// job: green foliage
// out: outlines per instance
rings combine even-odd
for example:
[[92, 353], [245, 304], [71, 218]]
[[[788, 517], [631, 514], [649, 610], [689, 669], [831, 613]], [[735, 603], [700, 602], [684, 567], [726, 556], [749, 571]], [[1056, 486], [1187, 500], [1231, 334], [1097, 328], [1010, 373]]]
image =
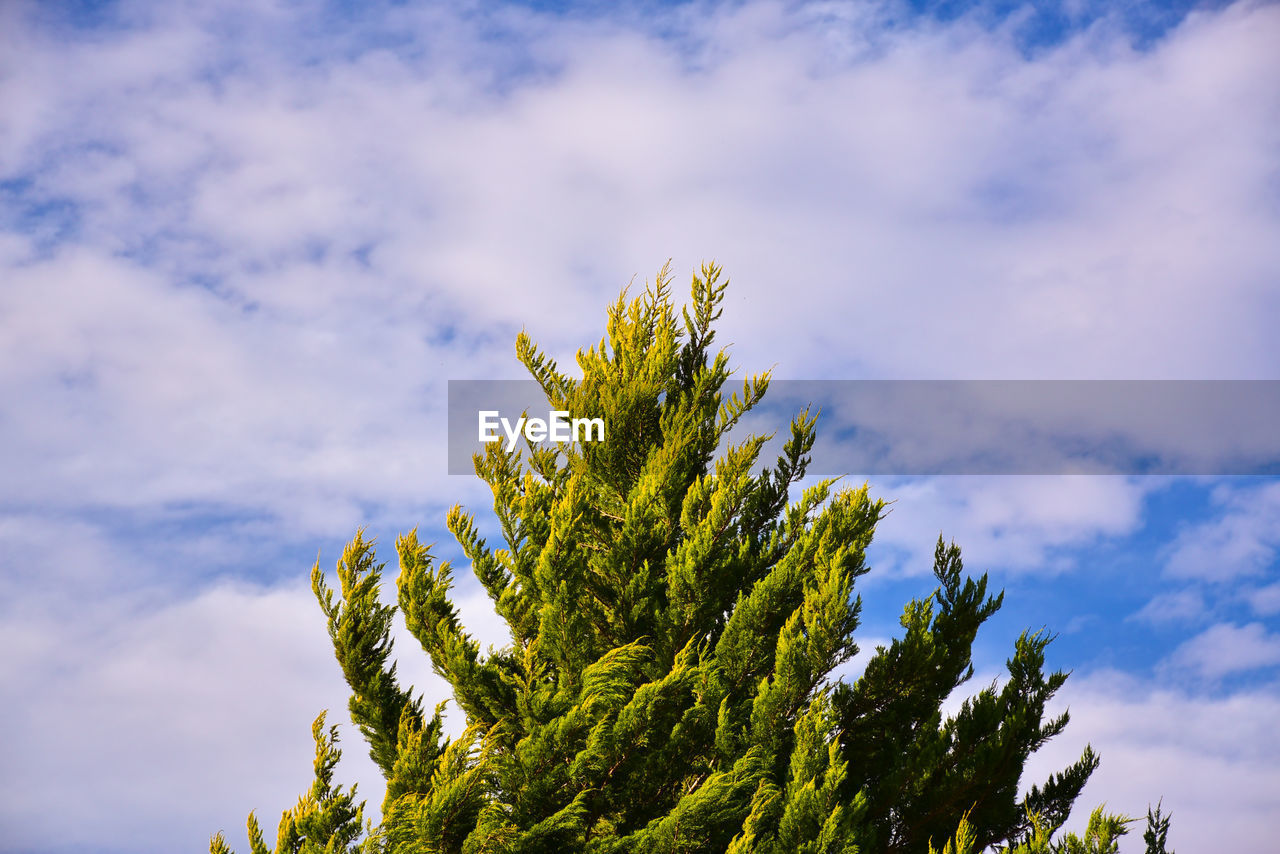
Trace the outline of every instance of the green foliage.
[[1171, 818], [1162, 814], [1161, 810], [1162, 804], [1157, 804], [1153, 812], [1150, 806], [1148, 806], [1147, 817], [1147, 827], [1144, 833], [1144, 841], [1146, 845], [1146, 854], [1174, 854], [1174, 852], [1167, 849], [1167, 837]]
[[[1048, 842], [1098, 762], [1092, 752], [1019, 799], [1019, 779], [1028, 756], [1067, 725], [1067, 714], [1045, 720], [1045, 707], [1067, 676], [1043, 671], [1046, 634], [1024, 634], [1015, 645], [1005, 685], [983, 688], [947, 717], [942, 702], [972, 676], [971, 648], [978, 629], [1003, 603], [982, 578], [966, 577], [957, 546], [937, 541], [934, 594], [905, 607], [902, 638], [875, 652], [861, 677], [848, 684], [832, 674], [855, 653], [861, 601], [854, 590], [884, 502], [826, 479], [803, 488], [817, 417], [805, 410], [794, 417], [779, 460], [760, 465], [765, 436], [730, 443], [729, 432], [768, 390], [769, 374], [750, 377], [730, 394], [728, 354], [711, 346], [726, 287], [711, 264], [693, 279], [691, 308], [674, 310], [666, 268], [643, 296], [611, 305], [604, 339], [576, 356], [581, 379], [571, 378], [521, 333], [515, 350], [554, 408], [607, 423], [606, 441], [504, 451], [497, 442], [476, 458], [476, 472], [490, 487], [503, 545], [491, 548], [469, 513], [454, 506], [445, 522], [512, 635], [510, 645], [485, 653], [465, 630], [451, 600], [454, 572], [411, 532], [398, 538], [398, 609], [380, 602], [382, 569], [362, 531], [346, 546], [333, 591], [316, 565], [311, 580], [351, 693], [350, 711], [387, 783], [380, 825], [364, 834], [362, 850], [406, 852], [758, 852], [762, 854], [944, 851], [957, 854], [997, 847], [1010, 853], [1109, 850], [1124, 821], [1096, 812], [1084, 837]], [[282, 821], [276, 851], [355, 851], [362, 819], [353, 794], [331, 788], [334, 734], [324, 738], [317, 721], [316, 786]], [[420, 699], [399, 685], [389, 632], [397, 609], [466, 714], [467, 731], [455, 741], [443, 738], [440, 708], [427, 720]], [[267, 851], [251, 815], [250, 836], [255, 854]], [[220, 835], [210, 850], [228, 851]]]
[[[275, 849], [267, 847], [256, 816], [251, 813], [246, 821], [252, 854], [334, 854], [373, 850], [370, 845], [356, 843], [363, 831], [363, 803], [356, 803], [356, 786], [346, 790], [333, 784], [333, 772], [342, 753], [336, 747], [338, 740], [337, 726], [332, 726], [326, 731], [324, 726], [326, 716], [323, 712], [311, 726], [316, 747], [314, 766], [315, 779], [310, 791], [301, 797], [295, 807], [284, 811], [278, 826]], [[210, 842], [210, 854], [231, 854], [221, 831]]]
[[[1015, 844], [997, 847], [998, 854], [1116, 854], [1119, 849], [1118, 839], [1128, 832], [1126, 825], [1134, 819], [1106, 813], [1103, 807], [1098, 807], [1091, 814], [1083, 836], [1067, 833], [1057, 840], [1051, 839], [1056, 826], [1043, 820], [1037, 813], [1028, 814], [1026, 836]], [[976, 828], [966, 816], [961, 822], [955, 834], [940, 852], [930, 843], [929, 854], [972, 854], [980, 849]]]

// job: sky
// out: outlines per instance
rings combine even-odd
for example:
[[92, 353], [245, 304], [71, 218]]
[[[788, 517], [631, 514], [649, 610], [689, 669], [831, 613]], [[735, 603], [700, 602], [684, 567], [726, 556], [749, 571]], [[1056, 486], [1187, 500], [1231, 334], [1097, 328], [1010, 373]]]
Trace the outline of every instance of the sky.
[[[328, 707], [347, 748], [339, 772], [377, 806], [378, 777], [345, 713], [346, 693], [306, 577], [316, 561], [329, 570], [359, 525], [385, 547], [412, 526], [452, 556], [442, 521], [448, 506], [488, 507], [477, 480], [446, 474], [444, 393], [449, 379], [520, 379], [513, 341], [522, 328], [563, 362], [601, 337], [605, 307], [630, 281], [639, 289], [669, 260], [680, 288], [705, 259], [720, 262], [732, 280], [719, 333], [739, 371], [803, 379], [1279, 379], [1280, 352], [1280, 6], [1268, 3], [754, 2], [718, 3], [12, 2], [0, 3], [0, 647], [0, 853], [202, 851], [217, 830], [244, 851], [244, 816], [256, 809], [268, 829], [310, 782], [310, 721]], [[1070, 763], [1089, 742], [1103, 757], [1072, 827], [1097, 803], [1136, 816], [1162, 798], [1179, 852], [1268, 849], [1280, 799], [1280, 477], [1053, 476], [873, 477], [873, 493], [894, 502], [868, 555], [860, 657], [895, 635], [903, 603], [931, 592], [930, 557], [939, 533], [963, 547], [966, 566], [1008, 593], [975, 645], [975, 689], [996, 679], [1022, 629], [1054, 631], [1048, 664], [1073, 672], [1055, 704], [1073, 717], [1066, 731], [1032, 759], [1024, 785]], [[465, 571], [456, 590], [469, 628], [498, 644], [503, 629]], [[411, 639], [398, 636], [400, 673], [435, 701], [446, 693]], [[1121, 851], [1142, 850], [1139, 827]]]

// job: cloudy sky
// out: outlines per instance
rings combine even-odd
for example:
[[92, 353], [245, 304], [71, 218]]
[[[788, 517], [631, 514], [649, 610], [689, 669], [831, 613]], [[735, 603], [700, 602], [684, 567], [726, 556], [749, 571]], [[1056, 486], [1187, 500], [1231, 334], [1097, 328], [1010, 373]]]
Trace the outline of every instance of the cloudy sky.
[[[241, 851], [250, 808], [270, 827], [310, 780], [310, 721], [324, 707], [345, 724], [345, 691], [305, 578], [316, 557], [328, 568], [358, 525], [386, 544], [412, 525], [437, 541], [448, 505], [486, 506], [474, 481], [446, 474], [444, 401], [448, 379], [519, 378], [512, 341], [522, 327], [559, 357], [599, 339], [606, 302], [671, 259], [681, 284], [704, 258], [722, 262], [733, 281], [720, 333], [739, 369], [807, 379], [1280, 379], [1280, 6], [1265, 3], [763, 2], [686, 3], [26, 2], [0, 2], [0, 645], [0, 852], [201, 850], [220, 828]], [[930, 593], [929, 556], [940, 531], [1009, 594], [977, 646], [978, 681], [994, 679], [1023, 627], [1057, 631], [1049, 663], [1074, 672], [1061, 697], [1074, 722], [1031, 766], [1042, 777], [1092, 743], [1104, 760], [1080, 803], [1141, 815], [1159, 797], [1175, 816], [1171, 840], [1179, 851], [1264, 850], [1273, 840], [1280, 789], [1280, 478], [1058, 477], [875, 478], [876, 493], [897, 503], [882, 525], [865, 585], [864, 647], [891, 637], [905, 599]], [[382, 796], [358, 735], [346, 724], [342, 774], [376, 804]], [[461, 580], [463, 610], [484, 639], [503, 637], [475, 584]], [[433, 699], [444, 697], [422, 656], [401, 642], [401, 670]]]

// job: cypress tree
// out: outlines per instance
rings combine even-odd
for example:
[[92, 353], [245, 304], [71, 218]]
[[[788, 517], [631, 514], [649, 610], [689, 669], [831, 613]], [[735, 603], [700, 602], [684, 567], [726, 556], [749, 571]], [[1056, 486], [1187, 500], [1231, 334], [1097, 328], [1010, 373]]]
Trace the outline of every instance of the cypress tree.
[[1175, 854], [1166, 848], [1171, 817], [1167, 815], [1162, 815], [1162, 804], [1158, 804], [1153, 811], [1148, 805], [1147, 818], [1147, 827], [1144, 833], [1144, 841], [1146, 845], [1146, 854]]
[[[803, 410], [792, 420], [782, 454], [772, 466], [758, 466], [765, 437], [730, 443], [726, 435], [768, 390], [769, 374], [751, 376], [731, 391], [728, 354], [712, 346], [725, 292], [719, 267], [706, 265], [693, 277], [691, 305], [677, 312], [666, 267], [639, 298], [620, 297], [609, 309], [605, 337], [576, 356], [580, 379], [565, 373], [522, 333], [515, 352], [555, 409], [606, 421], [606, 440], [505, 450], [497, 442], [476, 458], [476, 473], [490, 488], [502, 545], [492, 546], [461, 506], [449, 511], [446, 525], [510, 631], [510, 645], [483, 653], [450, 600], [454, 571], [411, 531], [396, 539], [398, 608], [380, 602], [383, 569], [362, 530], [344, 550], [333, 589], [316, 563], [311, 579], [351, 694], [349, 710], [386, 782], [381, 823], [363, 829], [353, 793], [332, 787], [336, 734], [316, 722], [317, 784], [281, 822], [276, 852], [807, 852], [919, 852], [935, 846], [970, 851], [1042, 841], [1061, 824], [1098, 761], [1093, 751], [1019, 798], [1019, 779], [1028, 756], [1067, 725], [1067, 714], [1045, 719], [1046, 704], [1067, 677], [1044, 671], [1045, 634], [1023, 634], [1008, 660], [1008, 682], [980, 690], [949, 717], [940, 711], [945, 698], [972, 676], [971, 647], [978, 629], [1002, 604], [1003, 595], [988, 595], [988, 578], [965, 575], [958, 548], [939, 539], [935, 553], [936, 592], [905, 606], [902, 637], [873, 654], [862, 676], [848, 683], [831, 675], [855, 653], [861, 601], [854, 591], [885, 502], [827, 479], [800, 489], [815, 436], [816, 414]], [[456, 739], [443, 735], [442, 706], [427, 716], [421, 698], [399, 684], [390, 633], [396, 610], [449, 686], [468, 726]], [[250, 833], [254, 854], [267, 851], [251, 814]], [[1115, 819], [1098, 814], [1098, 831], [1117, 835]], [[210, 850], [228, 851], [220, 833]]]

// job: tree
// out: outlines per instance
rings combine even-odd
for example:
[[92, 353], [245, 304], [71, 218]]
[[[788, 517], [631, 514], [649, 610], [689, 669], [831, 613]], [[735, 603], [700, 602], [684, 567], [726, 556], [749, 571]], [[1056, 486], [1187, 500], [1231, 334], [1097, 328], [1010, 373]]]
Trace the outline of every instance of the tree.
[[1157, 804], [1153, 812], [1150, 806], [1148, 806], [1147, 819], [1147, 827], [1144, 833], [1144, 841], [1146, 845], [1146, 854], [1175, 854], [1166, 848], [1170, 822], [1170, 816], [1162, 814], [1161, 810], [1162, 804]]
[[[1116, 854], [1119, 849], [1119, 838], [1129, 833], [1127, 825], [1136, 820], [1125, 816], [1106, 813], [1102, 806], [1092, 812], [1083, 836], [1068, 832], [1056, 841], [1051, 837], [1055, 829], [1047, 824], [1038, 815], [1030, 814], [1030, 832], [1017, 843], [999, 847], [999, 854]], [[1147, 824], [1144, 836], [1146, 854], [1174, 854], [1165, 848], [1170, 818], [1161, 814], [1161, 808], [1158, 804], [1154, 811], [1148, 805]], [[954, 837], [948, 841], [940, 852], [930, 843], [929, 854], [974, 854], [977, 836], [967, 816], [962, 819]]]
[[[1080, 760], [1018, 798], [1019, 779], [1028, 756], [1067, 725], [1067, 714], [1045, 719], [1045, 707], [1067, 676], [1043, 671], [1048, 635], [1026, 633], [1015, 644], [1004, 687], [986, 686], [947, 718], [940, 706], [973, 672], [970, 649], [979, 627], [1002, 605], [1003, 595], [988, 596], [988, 578], [965, 575], [958, 547], [939, 539], [935, 553], [936, 592], [905, 607], [902, 638], [876, 650], [862, 676], [849, 684], [832, 673], [855, 653], [861, 601], [854, 590], [885, 502], [827, 479], [800, 489], [815, 436], [816, 414], [796, 414], [781, 456], [771, 468], [757, 465], [766, 437], [729, 443], [728, 432], [767, 393], [769, 374], [750, 377], [730, 394], [728, 355], [712, 348], [725, 290], [719, 267], [707, 265], [693, 279], [691, 308], [674, 309], [666, 267], [640, 298], [619, 297], [609, 310], [606, 337], [576, 357], [582, 378], [572, 379], [521, 333], [515, 352], [556, 409], [607, 423], [606, 440], [504, 451], [496, 443], [476, 459], [476, 472], [490, 487], [504, 546], [492, 548], [461, 506], [451, 509], [446, 524], [510, 630], [511, 644], [484, 654], [449, 600], [454, 572], [411, 532], [398, 538], [398, 609], [379, 602], [383, 569], [362, 530], [344, 550], [333, 590], [317, 564], [311, 578], [351, 695], [349, 710], [387, 782], [380, 823], [357, 842], [361, 819], [318, 757], [314, 794], [283, 819], [277, 851], [516, 852], [915, 852], [949, 844], [960, 827], [969, 850], [1016, 844], [1057, 829], [1099, 760], [1087, 746]], [[469, 725], [458, 739], [444, 738], [441, 705], [428, 718], [421, 699], [397, 680], [390, 631], [397, 609], [452, 692]], [[317, 723], [318, 756], [334, 750]], [[254, 852], [267, 851], [250, 816]]]

